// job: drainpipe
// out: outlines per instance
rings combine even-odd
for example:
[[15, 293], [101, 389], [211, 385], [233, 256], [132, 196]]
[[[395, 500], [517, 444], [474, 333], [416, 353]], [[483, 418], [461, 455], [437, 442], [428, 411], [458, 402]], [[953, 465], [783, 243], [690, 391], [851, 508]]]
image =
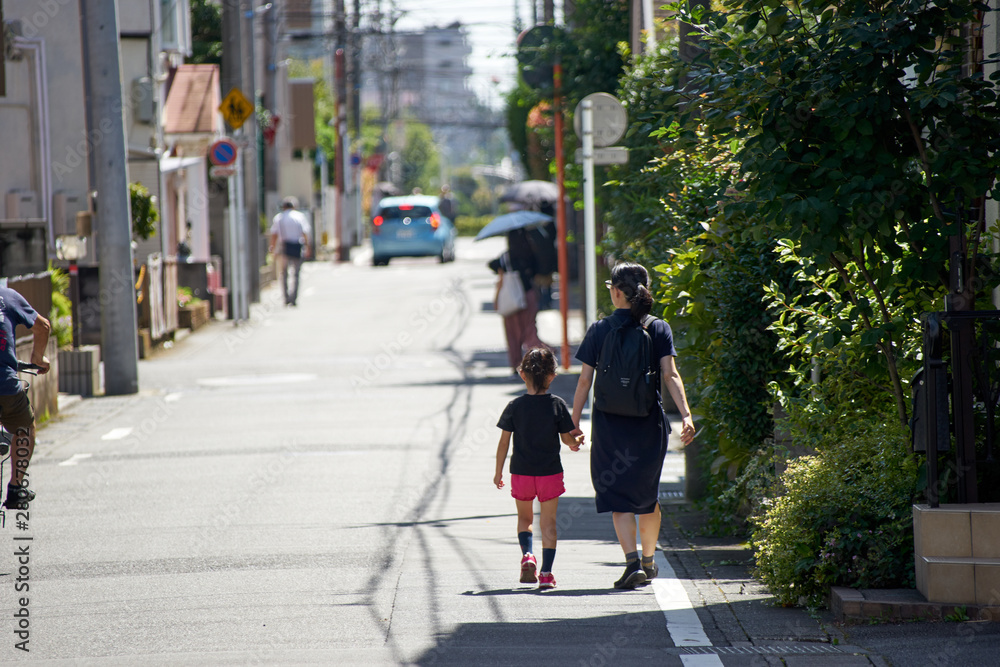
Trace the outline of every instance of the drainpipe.
[[47, 221], [48, 237], [48, 253], [54, 257], [55, 249], [54, 222], [50, 215], [52, 195], [49, 111], [46, 80], [45, 76], [46, 68], [44, 38], [28, 39], [16, 36], [13, 43], [15, 49], [31, 53], [34, 73], [34, 80], [39, 140], [39, 158], [37, 162], [38, 171], [39, 195], [41, 202], [39, 216]]

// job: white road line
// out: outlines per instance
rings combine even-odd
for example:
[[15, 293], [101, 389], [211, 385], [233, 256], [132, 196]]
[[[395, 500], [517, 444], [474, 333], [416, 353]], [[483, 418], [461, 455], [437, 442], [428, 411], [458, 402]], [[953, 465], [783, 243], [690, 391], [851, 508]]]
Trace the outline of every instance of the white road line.
[[713, 654], [701, 654], [685, 655], [683, 654], [680, 656], [682, 664], [686, 667], [718, 667], [723, 665], [720, 656]]
[[62, 466], [66, 466], [77, 465], [81, 461], [88, 458], [92, 457], [92, 453], [78, 453], [73, 455], [69, 458], [57, 464], [57, 465]]
[[173, 392], [164, 396], [164, 402], [171, 403], [169, 402], [174, 402], [178, 400], [183, 396], [182, 392]]
[[[713, 646], [707, 636], [688, 595], [673, 569], [661, 551], [657, 550], [655, 557], [660, 573], [651, 583], [657, 602], [664, 614], [668, 631], [675, 646], [679, 648], [697, 646]], [[722, 667], [720, 656], [708, 654], [688, 655], [681, 654], [681, 662], [687, 667]]]
[[133, 431], [133, 427], [118, 427], [101, 436], [101, 440], [117, 440], [125, 438]]

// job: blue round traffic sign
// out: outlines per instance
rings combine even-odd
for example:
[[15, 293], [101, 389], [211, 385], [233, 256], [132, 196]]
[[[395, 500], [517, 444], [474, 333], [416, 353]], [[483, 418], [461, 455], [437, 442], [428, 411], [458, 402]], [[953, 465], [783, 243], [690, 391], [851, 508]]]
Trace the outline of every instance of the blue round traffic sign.
[[218, 166], [227, 166], [231, 165], [235, 162], [237, 154], [237, 147], [230, 139], [220, 139], [212, 144], [209, 150], [209, 159], [212, 164]]

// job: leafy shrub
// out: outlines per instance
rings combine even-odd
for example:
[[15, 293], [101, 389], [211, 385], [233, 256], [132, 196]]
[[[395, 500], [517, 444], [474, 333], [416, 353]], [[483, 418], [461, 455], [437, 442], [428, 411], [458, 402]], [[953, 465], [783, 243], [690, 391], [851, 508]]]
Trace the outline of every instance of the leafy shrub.
[[56, 340], [58, 348], [67, 348], [72, 346], [72, 303], [68, 295], [70, 282], [68, 273], [50, 265], [52, 292], [52, 308], [49, 314], [49, 318], [51, 325], [51, 336]]
[[495, 215], [473, 216], [460, 215], [455, 223], [456, 230], [459, 236], [474, 236], [479, 233], [486, 224], [498, 216]]
[[134, 182], [128, 184], [129, 190], [133, 236], [138, 239], [146, 240], [155, 234], [157, 223], [159, 219], [155, 196], [151, 195], [148, 189], [140, 183]]
[[831, 585], [862, 588], [913, 586], [913, 551], [911, 505], [917, 482], [917, 464], [909, 452], [907, 432], [892, 418], [882, 421], [871, 418], [852, 422], [847, 428], [829, 428], [817, 437], [817, 454], [794, 459], [780, 476], [780, 495], [764, 501], [750, 522], [754, 525], [751, 540], [757, 559], [756, 574], [782, 604], [823, 605]]

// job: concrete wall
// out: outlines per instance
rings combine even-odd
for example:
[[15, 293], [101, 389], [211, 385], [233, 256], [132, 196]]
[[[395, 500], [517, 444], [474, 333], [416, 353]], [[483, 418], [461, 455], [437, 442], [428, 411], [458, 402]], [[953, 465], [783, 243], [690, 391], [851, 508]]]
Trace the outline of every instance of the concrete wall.
[[123, 34], [148, 34], [154, 21], [153, 12], [153, 3], [159, 3], [160, 0], [128, 0], [118, 3], [118, 9], [119, 31]]
[[[38, 208], [55, 234], [65, 233], [68, 219], [75, 219], [75, 211], [86, 209], [88, 140], [84, 114], [84, 96], [81, 57], [81, 40], [79, 3], [74, 0], [53, 0], [45, 4], [31, 0], [7, 0], [4, 4], [4, 20], [13, 23], [23, 36], [14, 42], [32, 46], [24, 50], [22, 60], [5, 62], [8, 85], [7, 95], [0, 98], [0, 136], [4, 136], [4, 155], [19, 155], [19, 160], [0, 160], [0, 195], [17, 188], [37, 191]], [[63, 200], [68, 204], [62, 220], [51, 220], [53, 199], [56, 194], [71, 195]], [[43, 90], [36, 89], [35, 66], [44, 65]], [[0, 220], [7, 215], [0, 201]], [[47, 112], [40, 104], [47, 100]]]
[[[24, 373], [21, 377], [29, 383], [29, 399], [35, 414], [36, 423], [47, 417], [55, 417], [58, 413], [58, 349], [54, 339], [50, 338], [47, 346], [45, 355], [51, 363], [50, 371], [46, 374], [33, 377]], [[32, 348], [32, 342], [30, 337], [19, 340], [17, 346], [17, 355], [19, 359], [29, 360]]]

